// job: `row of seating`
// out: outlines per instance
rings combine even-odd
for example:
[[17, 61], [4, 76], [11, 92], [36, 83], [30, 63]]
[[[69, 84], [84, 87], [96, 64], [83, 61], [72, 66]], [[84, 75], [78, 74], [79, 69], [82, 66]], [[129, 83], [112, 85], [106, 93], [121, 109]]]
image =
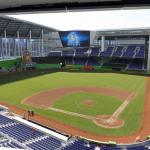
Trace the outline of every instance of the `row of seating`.
[[14, 125], [6, 127], [0, 129], [1, 132], [4, 133], [17, 140], [20, 142], [26, 142], [24, 141], [28, 140], [39, 137], [43, 135], [44, 135], [44, 134], [40, 132], [25, 125], [21, 124], [18, 124]]
[[10, 140], [6, 140], [4, 141], [0, 141], [0, 147], [14, 148], [17, 149], [25, 149], [23, 147], [16, 143]]
[[99, 61], [94, 58], [91, 57], [87, 58], [77, 58], [67, 57], [69, 58], [64, 58], [65, 64], [70, 64], [68, 65], [72, 64], [79, 65], [84, 65], [99, 66], [113, 66], [115, 64], [122, 64], [124, 65], [126, 69], [133, 70], [144, 70], [144, 61], [141, 59], [113, 59], [106, 63], [102, 64], [100, 60]]
[[121, 64], [126, 66], [126, 69], [133, 70], [144, 70], [145, 69], [144, 66], [144, 61], [140, 59], [113, 59], [108, 62], [102, 65], [106, 65], [110, 66], [114, 64]]
[[62, 148], [61, 150], [146, 150], [150, 149], [150, 143], [149, 139], [148, 141], [141, 142], [139, 143], [137, 142], [136, 144], [122, 145], [116, 145], [104, 144], [98, 143], [100, 144], [95, 144], [91, 142], [79, 139], [77, 139], [72, 143], [68, 144], [67, 146]]
[[6, 143], [5, 143], [1, 145], [0, 146], [1, 147], [5, 147], [19, 149], [24, 149], [24, 148], [16, 143], [15, 143], [11, 141]]
[[128, 69], [135, 70], [133, 69], [140, 70], [144, 69], [144, 62], [140, 60], [132, 60], [130, 64], [128, 65]]
[[140, 46], [134, 45], [130, 46], [130, 45], [128, 46], [109, 46], [105, 49], [106, 50], [102, 52], [100, 47], [96, 48], [75, 48], [74, 50], [70, 50], [54, 51], [50, 51], [48, 55], [48, 56], [52, 56], [59, 57], [64, 56], [85, 57], [89, 56], [94, 57], [94, 56], [96, 57], [100, 56], [98, 57], [113, 57], [130, 58], [145, 58], [145, 49], [144, 45], [138, 45]]
[[[9, 136], [10, 139], [13, 139], [17, 141], [21, 144], [22, 143], [26, 145], [29, 149], [36, 150], [53, 150], [61, 147], [62, 140], [59, 139], [55, 137], [48, 135], [45, 134], [47, 133], [44, 133], [26, 125], [15, 121], [7, 117], [0, 114], [0, 133], [2, 133], [4, 135]], [[11, 142], [0, 143], [0, 147], [6, 147], [15, 148], [15, 146], [18, 148], [20, 148], [19, 146], [17, 147], [17, 143], [11, 141]]]
[[14, 121], [2, 115], [0, 115], [0, 126], [3, 125], [10, 123], [13, 123]]
[[61, 147], [61, 141], [53, 137], [49, 137], [45, 138], [41, 140], [37, 141], [27, 145], [29, 147], [34, 150], [39, 150], [37, 149], [42, 150], [54, 150]]
[[[56, 149], [63, 150], [120, 150], [124, 149], [129, 150], [145, 150], [150, 149], [150, 140], [134, 144], [126, 145], [110, 145], [99, 143], [94, 143], [90, 141], [77, 138], [71, 139], [69, 141], [65, 142], [57, 138], [36, 130], [31, 127], [15, 121], [5, 116], [1, 115], [0, 114], [0, 118], [1, 124], [0, 122], [1, 129], [0, 127], [0, 136], [5, 138], [1, 138], [0, 143], [0, 147], [15, 148], [22, 149], [41, 150], [58, 150]], [[3, 136], [8, 136], [6, 137]]]
[[68, 145], [62, 148], [61, 150], [94, 150], [96, 146], [96, 144], [91, 144], [88, 142], [83, 141], [85, 140], [77, 140], [79, 139], [76, 140], [72, 143], [71, 143]]

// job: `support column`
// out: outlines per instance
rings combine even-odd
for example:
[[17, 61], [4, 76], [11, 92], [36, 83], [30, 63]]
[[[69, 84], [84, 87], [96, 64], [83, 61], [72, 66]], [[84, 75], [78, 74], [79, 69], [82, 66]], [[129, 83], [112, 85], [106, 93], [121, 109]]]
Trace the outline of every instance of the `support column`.
[[5, 57], [7, 57], [8, 56], [7, 51], [7, 33], [5, 29], [4, 33], [5, 43]]
[[40, 56], [41, 48], [40, 41], [40, 37], [38, 40], [38, 45], [39, 51], [38, 56]]
[[10, 58], [10, 50], [11, 52], [10, 46], [12, 41], [10, 40], [12, 39], [9, 39], [8, 44], [8, 55]]
[[30, 43], [29, 48], [31, 50], [29, 50], [31, 53], [32, 55], [32, 46], [31, 42], [32, 36], [32, 31], [30, 29], [29, 36], [29, 45]]
[[101, 37], [101, 51], [103, 52], [105, 49], [105, 36], [103, 34]]
[[26, 51], [28, 48], [28, 39], [27, 38], [25, 39], [26, 43]]
[[18, 45], [17, 43], [18, 51], [18, 56], [21, 56], [20, 49], [20, 44], [19, 46], [20, 42], [20, 34], [18, 30], [17, 33]]
[[147, 70], [149, 70], [150, 68], [150, 36], [149, 34], [149, 38], [148, 49], [148, 57], [147, 66]]
[[1, 38], [1, 57], [4, 58], [4, 54], [3, 45], [3, 38]]
[[14, 56], [16, 59], [16, 38], [15, 36], [14, 43]]
[[21, 42], [20, 48], [21, 54], [22, 57], [23, 55], [23, 51], [22, 44], [22, 40]]
[[43, 28], [41, 31], [41, 50], [42, 48], [41, 53], [42, 51], [42, 56], [44, 56], [44, 51], [43, 38]]

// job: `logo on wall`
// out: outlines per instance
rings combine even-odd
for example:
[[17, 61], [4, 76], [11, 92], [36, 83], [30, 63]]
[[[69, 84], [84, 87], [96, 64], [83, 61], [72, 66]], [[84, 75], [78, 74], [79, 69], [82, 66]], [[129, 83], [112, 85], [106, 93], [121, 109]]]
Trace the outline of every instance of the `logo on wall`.
[[32, 62], [32, 57], [30, 52], [28, 51], [24, 51], [22, 59], [22, 63], [25, 64], [31, 64]]
[[79, 38], [78, 34], [75, 33], [77, 32], [71, 32], [70, 34], [69, 32], [67, 39], [68, 37], [68, 40], [67, 45], [70, 46], [76, 46], [74, 47], [79, 46], [80, 46], [80, 36]]

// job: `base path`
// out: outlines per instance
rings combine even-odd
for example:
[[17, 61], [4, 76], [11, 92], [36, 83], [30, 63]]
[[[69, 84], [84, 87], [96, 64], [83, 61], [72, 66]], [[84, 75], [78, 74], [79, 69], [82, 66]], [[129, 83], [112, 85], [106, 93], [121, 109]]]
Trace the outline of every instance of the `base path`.
[[136, 97], [136, 93], [131, 93], [120, 106], [117, 110], [113, 113], [112, 118], [118, 118], [119, 116], [127, 106], [131, 100], [135, 98]]
[[[135, 140], [139, 135], [141, 140], [143, 139], [144, 140], [149, 133], [150, 135], [150, 122], [149, 118], [150, 114], [150, 78], [148, 78], [147, 87], [145, 97], [145, 102], [143, 116], [142, 121], [142, 125], [140, 129], [134, 134], [120, 137], [108, 136], [99, 135], [85, 131], [79, 129], [63, 123], [62, 122], [51, 119], [37, 114], [35, 112], [35, 116], [31, 118], [33, 120], [38, 122], [51, 128], [53, 128], [66, 133], [74, 135], [82, 136], [87, 138], [96, 140], [101, 141], [108, 141], [112, 140], [117, 142], [120, 143], [131, 143], [135, 142]], [[0, 104], [5, 106], [9, 108], [9, 110], [13, 112], [23, 116], [27, 111], [16, 106], [11, 105], [3, 102], [0, 102]]]
[[86, 119], [93, 120], [94, 118], [94, 117], [87, 115], [77, 113], [64, 110], [51, 107], [48, 109], [51, 110], [62, 113], [73, 116], [80, 117]]
[[119, 128], [123, 126], [124, 122], [124, 121], [119, 118], [119, 116], [124, 110], [132, 99], [134, 99], [136, 95], [136, 93], [131, 93], [118, 108], [112, 115], [104, 115], [96, 116], [93, 120], [96, 125], [106, 128]]

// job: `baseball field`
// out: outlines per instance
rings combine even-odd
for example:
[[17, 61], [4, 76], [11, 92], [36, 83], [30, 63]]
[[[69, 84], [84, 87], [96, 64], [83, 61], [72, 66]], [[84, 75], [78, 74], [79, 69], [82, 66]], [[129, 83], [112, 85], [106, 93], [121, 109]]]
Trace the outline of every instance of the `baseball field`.
[[114, 73], [93, 73], [65, 72], [53, 72], [36, 71], [32, 72], [19, 73], [15, 74], [0, 75], [0, 101], [9, 104], [13, 105], [26, 110], [31, 109], [37, 113], [49, 119], [55, 120], [66, 125], [66, 128], [70, 126], [76, 129], [76, 128], [84, 132], [88, 132], [92, 134], [107, 136], [125, 136], [134, 134], [140, 130], [142, 126], [143, 122], [144, 108], [146, 93], [147, 82], [148, 78], [144, 76], [124, 74]]

